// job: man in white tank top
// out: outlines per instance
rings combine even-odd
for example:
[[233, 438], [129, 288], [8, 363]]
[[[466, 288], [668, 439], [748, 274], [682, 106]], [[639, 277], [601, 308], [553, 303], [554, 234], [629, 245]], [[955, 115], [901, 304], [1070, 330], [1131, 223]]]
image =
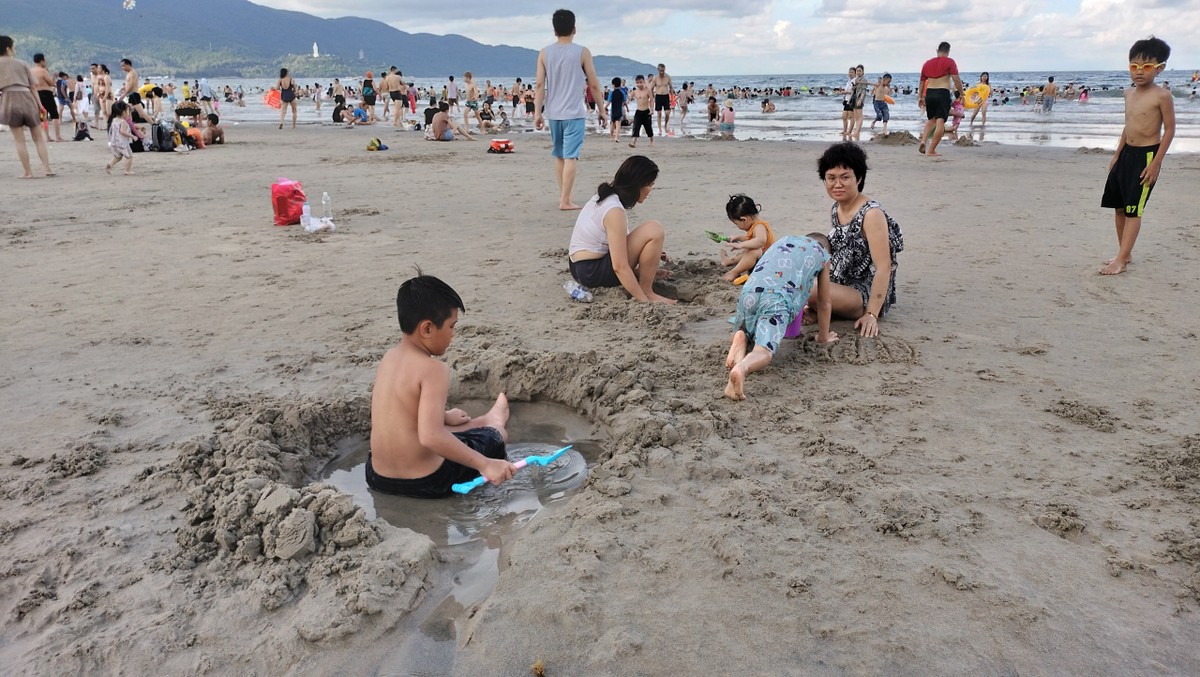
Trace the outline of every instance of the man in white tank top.
[[[573, 12], [560, 9], [554, 13], [552, 20], [557, 40], [539, 52], [535, 93], [535, 127], [540, 130], [549, 122], [553, 156], [556, 161], [556, 179], [560, 192], [560, 210], [579, 210], [580, 206], [572, 202], [571, 197], [578, 159], [586, 130], [587, 112], [584, 95], [585, 83], [597, 103], [604, 101], [590, 51], [583, 46], [574, 44], [575, 16]], [[606, 124], [606, 116], [601, 106], [598, 122], [602, 129]]]

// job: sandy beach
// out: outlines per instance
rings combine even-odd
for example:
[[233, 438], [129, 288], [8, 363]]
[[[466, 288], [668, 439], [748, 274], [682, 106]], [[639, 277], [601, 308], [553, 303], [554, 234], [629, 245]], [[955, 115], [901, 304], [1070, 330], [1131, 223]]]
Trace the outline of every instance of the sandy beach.
[[[197, 152], [137, 154], [132, 177], [104, 175], [105, 142], [51, 144], [57, 178], [21, 181], [11, 136], [0, 137], [0, 296], [3, 300], [0, 451], [0, 663], [8, 674], [408, 674], [525, 675], [541, 660], [547, 675], [1103, 675], [1200, 673], [1200, 360], [1200, 325], [1189, 303], [1200, 294], [1200, 220], [1194, 207], [1200, 155], [1168, 154], [1128, 273], [1111, 279], [1096, 271], [1117, 250], [1111, 213], [1098, 207], [1110, 153], [1074, 149], [943, 145], [944, 159], [922, 158], [912, 146], [865, 142], [871, 167], [864, 192], [884, 205], [905, 231], [894, 306], [875, 339], [857, 339], [848, 322], [835, 322], [837, 345], [788, 344], [737, 404], [721, 397], [735, 289], [721, 280], [708, 230], [733, 231], [722, 210], [729, 193], [750, 193], [779, 235], [828, 229], [830, 201], [814, 169], [824, 143], [663, 140], [639, 149], [662, 168], [652, 197], [631, 218], [663, 220], [676, 277], [659, 290], [687, 302], [650, 308], [603, 289], [590, 306], [571, 302], [562, 289], [573, 215], [557, 211], [548, 137], [518, 138], [514, 155], [486, 155], [487, 141], [430, 144], [411, 131], [244, 125], [229, 128], [229, 145]], [[478, 405], [504, 390], [515, 403], [561, 403], [583, 419], [600, 446], [585, 484], [520, 524], [498, 545], [494, 586], [457, 605], [436, 599], [458, 557], [442, 535], [414, 531], [404, 509], [370, 511], [319, 477], [369, 425], [369, 397], [376, 361], [399, 340], [394, 294], [418, 266], [455, 286], [468, 307], [446, 359], [457, 377], [452, 397]], [[279, 176], [302, 181], [314, 206], [329, 191], [338, 230], [323, 235], [271, 224], [270, 184]], [[589, 134], [574, 197], [585, 201], [630, 150]], [[380, 136], [391, 150], [366, 152], [369, 137]], [[425, 508], [452, 511], [474, 497]]]

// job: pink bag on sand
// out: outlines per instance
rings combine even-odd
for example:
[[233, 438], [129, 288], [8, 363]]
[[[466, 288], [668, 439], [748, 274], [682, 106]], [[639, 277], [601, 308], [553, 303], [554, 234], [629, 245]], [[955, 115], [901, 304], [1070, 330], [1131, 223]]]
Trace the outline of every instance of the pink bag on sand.
[[271, 193], [274, 212], [274, 221], [276, 226], [286, 226], [300, 223], [304, 203], [308, 200], [300, 182], [280, 177], [271, 187]]

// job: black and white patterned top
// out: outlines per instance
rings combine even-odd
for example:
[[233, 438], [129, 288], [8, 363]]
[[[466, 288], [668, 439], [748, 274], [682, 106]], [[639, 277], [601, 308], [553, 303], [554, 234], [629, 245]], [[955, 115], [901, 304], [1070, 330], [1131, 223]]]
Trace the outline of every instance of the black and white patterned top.
[[868, 200], [847, 224], [840, 224], [838, 216], [838, 203], [833, 203], [831, 210], [831, 229], [828, 236], [832, 249], [830, 265], [832, 282], [857, 289], [863, 297], [864, 308], [869, 298], [870, 289], [876, 270], [867, 241], [863, 232], [863, 225], [866, 212], [876, 208], [883, 212], [887, 223], [889, 252], [891, 260], [891, 273], [884, 305], [880, 312], [881, 317], [896, 300], [895, 279], [898, 266], [897, 253], [904, 249], [903, 235], [899, 226], [875, 200]]

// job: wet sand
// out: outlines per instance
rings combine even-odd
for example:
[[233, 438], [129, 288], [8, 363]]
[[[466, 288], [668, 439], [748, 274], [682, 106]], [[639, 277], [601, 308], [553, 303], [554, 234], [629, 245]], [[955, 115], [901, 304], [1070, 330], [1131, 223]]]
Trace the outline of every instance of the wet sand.
[[[944, 160], [921, 158], [911, 146], [871, 144], [867, 190], [904, 228], [896, 305], [873, 340], [851, 337], [849, 323], [834, 323], [843, 340], [831, 348], [788, 345], [768, 370], [749, 378], [745, 403], [723, 399], [725, 339], [719, 323], [732, 313], [736, 292], [720, 280], [705, 230], [730, 230], [722, 209], [729, 193], [749, 192], [779, 235], [827, 228], [829, 203], [814, 168], [823, 144], [670, 140], [642, 149], [663, 167], [654, 192], [632, 218], [663, 220], [677, 278], [661, 290], [690, 301], [672, 308], [641, 306], [610, 289], [588, 306], [569, 302], [561, 287], [573, 215], [558, 213], [546, 139], [520, 140], [515, 155], [486, 155], [486, 142], [435, 144], [382, 129], [240, 127], [230, 129], [231, 146], [187, 154], [138, 154], [133, 178], [105, 176], [103, 142], [52, 145], [56, 180], [8, 181], [0, 216], [4, 365], [0, 378], [0, 545], [7, 555], [0, 567], [0, 663], [15, 673], [406, 674], [393, 660], [452, 564], [430, 537], [368, 517], [350, 496], [316, 480], [347, 439], [366, 433], [374, 364], [397, 339], [394, 291], [419, 266], [453, 284], [468, 305], [447, 360], [457, 376], [454, 397], [486, 402], [503, 388], [512, 400], [560, 402], [585, 416], [608, 440], [584, 487], [524, 527], [500, 557], [494, 592], [454, 613], [467, 623], [425, 629], [453, 645], [453, 674], [524, 674], [540, 658], [549, 674], [1197, 674], [1200, 637], [1200, 461], [1198, 329], [1192, 312], [1200, 238], [1193, 202], [1200, 156], [1170, 155], [1150, 204], [1130, 274], [1106, 279], [1095, 272], [1116, 250], [1111, 215], [1097, 207], [1109, 154], [1052, 149], [942, 146]], [[301, 180], [314, 204], [331, 193], [338, 231], [315, 235], [271, 225], [269, 185], [279, 175]], [[628, 147], [589, 135], [574, 197], [581, 201], [626, 158]], [[1, 139], [0, 172], [19, 174], [10, 139]], [[368, 137], [380, 135], [392, 150], [366, 153]]]

